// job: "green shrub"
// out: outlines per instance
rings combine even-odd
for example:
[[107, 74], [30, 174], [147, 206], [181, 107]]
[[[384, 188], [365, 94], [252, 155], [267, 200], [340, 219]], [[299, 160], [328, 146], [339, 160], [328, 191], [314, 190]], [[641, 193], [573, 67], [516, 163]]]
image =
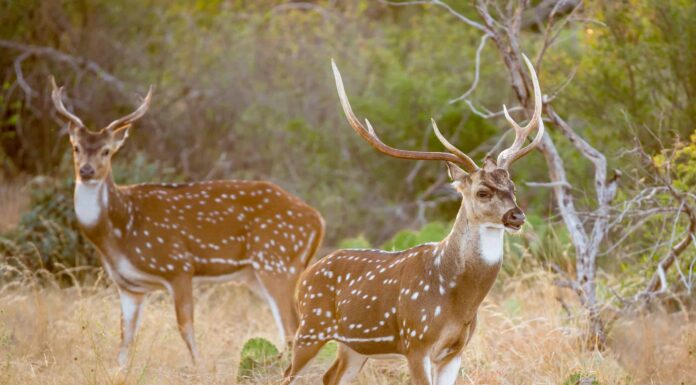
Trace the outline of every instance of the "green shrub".
[[55, 271], [63, 267], [71, 267], [97, 264], [97, 257], [92, 246], [82, 235], [79, 231], [73, 208], [72, 192], [74, 183], [72, 179], [61, 179], [37, 178], [32, 181], [30, 188], [30, 209], [21, 218], [18, 227], [0, 236], [0, 254], [9, 260], [22, 264], [34, 271], [39, 268]]
[[280, 365], [281, 357], [277, 348], [269, 341], [263, 338], [251, 338], [244, 345], [241, 352], [237, 377], [239, 381], [250, 380], [256, 379], [260, 377], [265, 377], [272, 373]]
[[369, 241], [363, 234], [353, 238], [347, 238], [339, 242], [338, 249], [367, 249], [372, 247]]
[[577, 372], [572, 374], [564, 381], [563, 385], [601, 385], [596, 379], [594, 375]]
[[441, 222], [431, 222], [422, 227], [420, 230], [402, 230], [397, 233], [388, 241], [383, 244], [382, 248], [386, 250], [402, 250], [421, 244], [429, 242], [437, 242], [446, 237], [450, 230], [451, 226]]

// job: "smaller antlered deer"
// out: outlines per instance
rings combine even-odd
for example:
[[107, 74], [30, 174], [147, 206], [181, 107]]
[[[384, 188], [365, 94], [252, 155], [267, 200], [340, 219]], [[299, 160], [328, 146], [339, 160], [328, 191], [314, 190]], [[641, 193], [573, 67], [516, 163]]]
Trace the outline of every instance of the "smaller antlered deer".
[[[475, 328], [478, 307], [491, 288], [501, 266], [504, 230], [519, 231], [526, 218], [516, 203], [514, 185], [507, 170], [513, 162], [531, 151], [540, 141], [545, 131], [541, 117], [542, 102], [539, 84], [531, 63], [524, 57], [531, 74], [535, 99], [534, 114], [526, 127], [517, 126], [505, 109], [505, 116], [515, 130], [516, 136], [513, 145], [499, 154], [497, 161], [487, 158], [482, 169], [468, 156], [447, 141], [432, 121], [435, 134], [450, 153], [399, 150], [386, 145], [377, 136], [369, 121], [363, 126], [352, 111], [337, 67], [332, 63], [336, 84], [343, 109], [351, 126], [358, 134], [379, 151], [398, 158], [446, 161], [454, 185], [462, 196], [462, 203], [450, 234], [440, 242], [420, 245], [403, 251], [389, 252], [378, 250], [339, 250], [316, 262], [302, 274], [296, 295], [300, 314], [300, 324], [294, 342], [292, 363], [285, 375], [285, 384], [293, 383], [299, 373], [328, 340], [339, 341], [338, 358], [323, 377], [324, 384], [346, 384], [358, 373], [368, 358], [405, 356], [410, 368], [412, 384], [451, 385], [455, 383], [461, 363], [461, 353], [470, 339]], [[526, 138], [538, 126], [537, 134], [529, 145], [524, 146]]]
[[[261, 181], [215, 181], [179, 184], [147, 184], [119, 186], [114, 183], [111, 173], [111, 158], [121, 148], [133, 123], [145, 114], [152, 99], [152, 87], [141, 104], [133, 113], [116, 120], [97, 132], [89, 131], [79, 118], [64, 108], [61, 89], [52, 78], [52, 98], [56, 109], [68, 122], [68, 133], [72, 145], [76, 180], [74, 200], [76, 216], [81, 230], [99, 252], [103, 266], [119, 290], [122, 313], [122, 341], [118, 360], [121, 367], [127, 363], [129, 350], [137, 330], [145, 293], [164, 287], [173, 296], [179, 330], [195, 363], [197, 358], [193, 327], [193, 281], [220, 282], [234, 280], [243, 282], [268, 302], [279, 330], [281, 343], [294, 336], [299, 321], [292, 296], [299, 276], [320, 245], [324, 232], [324, 221], [316, 210], [272, 183]], [[234, 319], [235, 309], [230, 309], [230, 320]]]

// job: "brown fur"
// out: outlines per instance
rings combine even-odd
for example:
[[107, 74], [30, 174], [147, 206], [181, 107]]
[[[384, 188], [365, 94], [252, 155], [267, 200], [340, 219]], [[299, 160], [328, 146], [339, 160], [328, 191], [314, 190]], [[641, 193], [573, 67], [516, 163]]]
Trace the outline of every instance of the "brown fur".
[[[70, 124], [70, 138], [73, 145], [76, 180], [76, 210], [81, 229], [99, 251], [105, 268], [120, 290], [122, 304], [122, 345], [119, 359], [122, 365], [126, 363], [128, 351], [136, 331], [144, 294], [155, 289], [167, 288], [173, 297], [180, 331], [195, 361], [197, 355], [193, 330], [193, 307], [192, 288], [194, 279], [223, 280], [233, 279], [247, 283], [252, 290], [269, 301], [282, 333], [288, 340], [294, 335], [298, 321], [291, 295], [295, 288], [298, 277], [319, 247], [324, 233], [324, 221], [316, 210], [272, 183], [260, 181], [215, 181], [181, 184], [146, 184], [118, 187], [111, 178], [111, 158], [126, 139], [130, 123], [114, 129], [91, 132], [84, 128], [75, 128]], [[82, 177], [82, 168], [93, 169], [93, 176]]]
[[[469, 341], [475, 328], [478, 308], [492, 286], [500, 268], [501, 260], [489, 261], [482, 255], [480, 226], [503, 226], [505, 213], [519, 209], [515, 203], [514, 186], [506, 170], [496, 168], [494, 162], [488, 160], [481, 170], [469, 175], [454, 165], [449, 165], [450, 174], [463, 200], [451, 233], [442, 242], [419, 245], [404, 251], [388, 252], [377, 250], [339, 250], [310, 266], [302, 275], [297, 294], [301, 322], [295, 339], [293, 361], [286, 373], [287, 385], [328, 340], [340, 341], [341, 347], [337, 360], [324, 377], [324, 384], [338, 384], [348, 380], [367, 357], [396, 354], [407, 357], [414, 384], [434, 384], [439, 375], [444, 377], [446, 373], [431, 375], [432, 371], [441, 371], [456, 359]], [[426, 360], [433, 370], [424, 366]]]

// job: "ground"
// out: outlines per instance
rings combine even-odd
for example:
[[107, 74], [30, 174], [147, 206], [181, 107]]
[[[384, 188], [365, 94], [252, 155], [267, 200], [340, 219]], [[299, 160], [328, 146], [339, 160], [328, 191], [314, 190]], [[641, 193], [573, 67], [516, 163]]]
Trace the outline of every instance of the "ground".
[[[186, 348], [177, 331], [171, 299], [162, 292], [150, 296], [137, 340], [133, 363], [124, 371], [118, 372], [116, 361], [119, 338], [119, 306], [116, 290], [102, 279], [90, 285], [61, 289], [48, 283], [40, 287], [29, 277], [20, 285], [0, 288], [0, 384], [235, 384], [241, 346], [250, 337], [265, 337], [276, 343], [277, 335], [272, 317], [266, 306], [245, 288], [230, 284], [201, 287], [197, 291], [196, 314], [196, 333], [204, 362], [197, 368], [192, 367]], [[626, 317], [613, 324], [609, 349], [600, 353], [582, 349], [580, 319], [567, 313], [556, 298], [561, 293], [550, 283], [551, 277], [541, 274], [498, 285], [481, 307], [479, 327], [471, 344], [464, 353], [463, 366], [457, 384], [564, 384], [574, 374], [593, 375], [602, 384], [690, 384], [696, 377], [696, 325], [691, 314], [676, 313]], [[360, 375], [358, 383], [364, 385], [409, 384], [406, 363], [396, 360], [370, 361]], [[328, 358], [313, 363], [304, 380], [306, 384], [318, 383], [321, 373], [331, 364]], [[281, 368], [275, 368], [265, 377], [247, 383], [272, 384], [280, 380]]]

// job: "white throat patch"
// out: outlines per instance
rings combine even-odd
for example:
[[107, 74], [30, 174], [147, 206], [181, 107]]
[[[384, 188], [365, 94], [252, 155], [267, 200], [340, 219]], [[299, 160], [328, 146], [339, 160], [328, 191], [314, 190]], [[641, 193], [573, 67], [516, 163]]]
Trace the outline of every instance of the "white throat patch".
[[498, 263], [502, 260], [503, 254], [504, 227], [502, 225], [492, 224], [482, 224], [479, 228], [479, 244], [482, 260], [491, 265]]
[[94, 226], [98, 220], [101, 212], [102, 207], [106, 207], [108, 203], [108, 192], [103, 183], [104, 182], [87, 183], [76, 181], [74, 201], [76, 217], [81, 225], [89, 227]]

